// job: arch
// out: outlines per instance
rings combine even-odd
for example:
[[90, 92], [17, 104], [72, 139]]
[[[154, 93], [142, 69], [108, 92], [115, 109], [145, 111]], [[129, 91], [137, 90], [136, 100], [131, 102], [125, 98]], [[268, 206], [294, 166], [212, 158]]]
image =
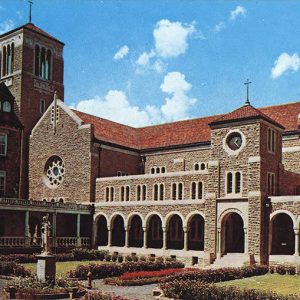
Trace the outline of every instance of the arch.
[[123, 219], [125, 225], [126, 223], [126, 219], [124, 214], [120, 212], [116, 212], [112, 214], [109, 218], [108, 223], [111, 228], [113, 220], [116, 216], [121, 216]]
[[184, 245], [184, 230], [183, 228], [184, 220], [181, 215], [177, 214], [173, 214], [167, 218], [167, 227], [166, 225], [167, 231], [167, 248], [170, 249], [183, 249]]
[[96, 234], [96, 245], [99, 246], [104, 246], [108, 245], [108, 226], [107, 217], [103, 214], [99, 214], [95, 220], [97, 236]]
[[273, 215], [270, 222], [270, 246], [271, 254], [280, 255], [290, 255], [294, 254], [295, 246], [295, 240], [294, 227], [295, 223], [291, 215], [285, 212], [281, 212]]
[[151, 212], [146, 215], [144, 225], [147, 227], [149, 225], [149, 221], [153, 215], [157, 215], [160, 219], [162, 223], [162, 226], [165, 227], [164, 219], [162, 215], [159, 212], [155, 211], [153, 212]]
[[189, 222], [193, 216], [199, 214], [197, 215], [201, 215], [205, 222], [205, 219], [206, 221], [204, 213], [200, 211], [193, 211], [189, 213], [186, 217], [184, 223], [184, 227], [188, 227], [189, 223]]
[[180, 212], [176, 211], [172, 211], [168, 213], [165, 218], [165, 226], [167, 230], [168, 228], [168, 226], [169, 222], [173, 215], [178, 215], [181, 219], [183, 226], [185, 225], [185, 220], [183, 216]]
[[187, 246], [187, 250], [194, 250], [203, 251], [204, 249], [204, 245], [205, 225], [205, 219], [203, 215], [204, 214], [197, 213], [193, 213], [193, 214], [188, 217], [190, 218], [187, 218], [187, 231], [188, 237]]
[[133, 212], [129, 214], [126, 220], [126, 223], [129, 228], [129, 226], [130, 222], [135, 215], [139, 216], [141, 218], [142, 222], [142, 226], [144, 227], [146, 226], [145, 223], [144, 218], [142, 214], [138, 212]]
[[120, 214], [116, 213], [111, 219], [111, 245], [114, 246], [121, 247], [125, 246], [125, 221], [124, 217]]
[[244, 231], [245, 225], [244, 220], [242, 215], [235, 211], [230, 211], [223, 215], [221, 222], [221, 253], [245, 253], [245, 235]]
[[[295, 218], [294, 214], [287, 210], [278, 210], [274, 211], [274, 212], [270, 214], [270, 222], [272, 222], [273, 218], [277, 215], [282, 213], [286, 214], [290, 216], [293, 222], [293, 225], [294, 229], [299, 228], [296, 217]], [[299, 217], [300, 219], [300, 216]]]
[[229, 213], [235, 213], [239, 214], [241, 218], [242, 218], [244, 223], [244, 227], [246, 228], [248, 227], [248, 223], [247, 219], [243, 213], [243, 212], [238, 209], [234, 208], [230, 208], [225, 210], [219, 215], [217, 224], [218, 228], [222, 228], [221, 227], [222, 224], [221, 224], [224, 217]]
[[94, 216], [94, 222], [96, 222], [99, 217], [104, 216], [105, 217], [107, 222], [109, 221], [109, 219], [107, 215], [105, 213], [99, 212], [100, 213], [96, 213]]
[[147, 242], [145, 246], [151, 248], [162, 248], [163, 244], [163, 220], [160, 214], [156, 213], [151, 213], [147, 215], [146, 220]]
[[140, 214], [135, 214], [128, 218], [128, 225], [127, 223], [128, 228], [128, 232], [129, 236], [128, 241], [128, 247], [136, 247], [140, 248], [143, 247], [144, 242], [143, 241], [143, 220]]

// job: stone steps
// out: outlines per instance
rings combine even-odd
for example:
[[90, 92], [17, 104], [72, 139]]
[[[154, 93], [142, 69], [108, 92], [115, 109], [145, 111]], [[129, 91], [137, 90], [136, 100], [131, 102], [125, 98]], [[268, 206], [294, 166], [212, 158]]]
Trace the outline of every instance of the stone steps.
[[220, 258], [216, 259], [213, 264], [210, 265], [209, 268], [214, 268], [233, 267], [240, 267], [244, 265], [247, 261], [247, 257], [245, 254], [241, 253], [230, 253], [225, 255]]

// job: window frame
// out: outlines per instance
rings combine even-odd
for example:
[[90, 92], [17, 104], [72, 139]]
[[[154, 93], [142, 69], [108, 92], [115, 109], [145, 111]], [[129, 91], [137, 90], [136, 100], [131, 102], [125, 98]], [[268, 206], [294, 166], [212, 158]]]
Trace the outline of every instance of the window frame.
[[4, 136], [4, 143], [5, 144], [1, 144], [0, 150], [2, 147], [2, 145], [4, 145], [4, 150], [3, 154], [2, 152], [0, 152], [0, 156], [7, 156], [7, 151], [8, 143], [7, 134], [4, 133], [0, 133], [0, 136]]
[[[242, 171], [238, 170], [236, 171], [226, 171], [225, 176], [225, 195], [228, 196], [241, 196], [243, 192], [243, 175]], [[239, 188], [239, 192], [237, 192], [237, 176], [238, 172], [240, 175], [240, 181]], [[230, 173], [232, 177], [231, 181], [231, 185], [230, 188], [231, 192], [229, 192], [229, 182], [228, 177]]]
[[[1, 182], [1, 178], [3, 178], [3, 189], [1, 189], [1, 183], [0, 185], [0, 197], [5, 197], [6, 191], [6, 171], [2, 170], [0, 170], [0, 182]], [[1, 191], [3, 191], [3, 196], [1, 195]]]
[[274, 129], [270, 127], [269, 127], [267, 131], [267, 148], [269, 153], [274, 154], [275, 154], [276, 150], [276, 133]]

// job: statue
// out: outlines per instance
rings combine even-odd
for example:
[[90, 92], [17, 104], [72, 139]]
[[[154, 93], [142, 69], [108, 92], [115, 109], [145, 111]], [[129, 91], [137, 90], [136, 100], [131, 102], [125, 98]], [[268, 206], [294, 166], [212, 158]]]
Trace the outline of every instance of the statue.
[[43, 217], [43, 220], [41, 228], [42, 246], [42, 252], [41, 254], [47, 255], [51, 254], [51, 252], [49, 240], [50, 234], [51, 224], [49, 220], [49, 214], [47, 214], [47, 215]]

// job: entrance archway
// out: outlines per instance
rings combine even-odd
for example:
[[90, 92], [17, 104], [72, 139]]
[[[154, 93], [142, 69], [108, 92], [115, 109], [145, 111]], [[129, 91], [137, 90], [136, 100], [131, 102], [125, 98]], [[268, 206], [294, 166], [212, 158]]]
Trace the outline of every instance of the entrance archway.
[[152, 215], [149, 220], [149, 221], [147, 225], [147, 245], [145, 245], [149, 248], [162, 248], [163, 246], [163, 237], [162, 222], [159, 216], [157, 215]]
[[121, 247], [125, 246], [125, 234], [124, 219], [119, 215], [118, 215], [113, 218], [111, 226], [112, 230], [112, 246], [116, 246]]
[[188, 250], [198, 250], [203, 251], [204, 249], [204, 230], [205, 222], [203, 217], [199, 214], [194, 214], [188, 222]]
[[106, 246], [108, 243], [108, 232], [107, 221], [105, 217], [106, 216], [100, 215], [97, 221], [97, 242], [96, 242], [98, 246]]
[[279, 213], [272, 218], [271, 225], [272, 242], [271, 247], [271, 254], [278, 255], [293, 255], [295, 248], [295, 238], [293, 226], [293, 221], [290, 216], [285, 213]]
[[224, 216], [224, 217], [222, 221], [222, 253], [226, 254], [227, 253], [244, 253], [245, 236], [244, 235], [244, 223], [242, 218], [239, 214], [234, 212], [231, 212]]
[[184, 239], [183, 226], [182, 219], [177, 215], [173, 215], [170, 219], [168, 223], [167, 238], [167, 248], [170, 249], [183, 249], [184, 245]]
[[134, 216], [133, 216], [129, 225], [130, 226], [129, 233], [129, 247], [143, 247], [143, 235], [142, 220], [140, 216], [136, 215]]

